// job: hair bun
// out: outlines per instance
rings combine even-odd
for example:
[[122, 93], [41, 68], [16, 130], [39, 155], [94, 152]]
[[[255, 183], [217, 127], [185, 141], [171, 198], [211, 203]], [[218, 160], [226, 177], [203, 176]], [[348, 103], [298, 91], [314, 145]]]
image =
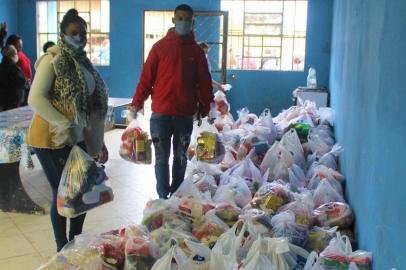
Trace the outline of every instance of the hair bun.
[[78, 17], [79, 15], [78, 11], [77, 10], [73, 8], [73, 9], [68, 10], [66, 14], [65, 15], [66, 17], [75, 18], [73, 17]]

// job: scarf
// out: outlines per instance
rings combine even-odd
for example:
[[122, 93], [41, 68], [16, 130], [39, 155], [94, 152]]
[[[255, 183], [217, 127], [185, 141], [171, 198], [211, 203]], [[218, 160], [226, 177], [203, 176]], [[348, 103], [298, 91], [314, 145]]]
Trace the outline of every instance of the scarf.
[[[50, 94], [50, 98], [52, 105], [56, 108], [75, 124], [82, 126], [88, 126], [90, 113], [94, 113], [102, 119], [106, 117], [108, 106], [108, 91], [105, 83], [98, 72], [88, 58], [84, 50], [74, 50], [61, 39], [57, 42], [60, 49], [60, 55], [54, 65], [56, 77], [53, 89]], [[90, 95], [84, 75], [79, 66], [83, 65], [92, 75], [95, 81], [95, 91]]]

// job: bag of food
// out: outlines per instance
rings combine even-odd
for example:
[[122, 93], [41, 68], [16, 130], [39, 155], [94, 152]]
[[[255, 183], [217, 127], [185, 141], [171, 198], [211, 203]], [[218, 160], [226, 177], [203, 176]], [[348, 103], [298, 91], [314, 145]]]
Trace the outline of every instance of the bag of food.
[[127, 240], [125, 248], [125, 265], [124, 270], [147, 270], [151, 269], [155, 262], [157, 257], [153, 244], [149, 237], [145, 236], [139, 236], [137, 237], [132, 237]]
[[307, 228], [311, 228], [313, 224], [313, 218], [312, 213], [314, 206], [312, 196], [310, 192], [299, 194], [296, 196], [296, 200], [281, 207], [278, 212], [281, 213], [287, 211], [291, 211], [294, 213], [295, 217], [295, 222], [298, 224], [306, 226]]
[[139, 120], [133, 119], [122, 135], [121, 138], [121, 144], [119, 152], [120, 156], [124, 159], [132, 162], [138, 164], [152, 164], [152, 142], [149, 138], [148, 133], [142, 130]]
[[289, 182], [292, 188], [295, 190], [306, 187], [308, 185], [308, 181], [302, 168], [295, 164], [293, 164], [291, 168], [288, 169], [289, 177]]
[[311, 130], [308, 136], [308, 144], [312, 152], [313, 153], [318, 157], [320, 157], [327, 153], [331, 151], [331, 147], [327, 144], [324, 141], [318, 134], [313, 134], [315, 133]]
[[238, 176], [244, 179], [246, 182], [252, 194], [255, 194], [258, 189], [263, 185], [264, 180], [259, 170], [253, 163], [250, 158], [246, 158], [241, 162], [236, 165], [232, 168], [230, 169], [229, 174], [234, 176]]
[[271, 250], [269, 250], [268, 243], [265, 239], [264, 241], [261, 236], [253, 243], [247, 255], [247, 257], [244, 261], [240, 269], [245, 270], [278, 270], [278, 268], [272, 264], [270, 257]]
[[234, 203], [241, 208], [246, 206], [250, 202], [252, 198], [251, 192], [245, 180], [238, 176], [232, 175], [234, 176], [230, 176], [231, 179], [228, 184], [224, 185], [220, 185], [213, 199], [214, 202], [219, 203], [227, 202], [230, 203]]
[[278, 214], [273, 217], [271, 223], [273, 227], [273, 237], [286, 237], [289, 241], [291, 243], [295, 245], [303, 247], [307, 239], [308, 231], [307, 226], [296, 223], [295, 219], [295, 215], [292, 211], [288, 210], [289, 211], [282, 212]]
[[294, 129], [290, 129], [282, 138], [280, 142], [280, 143], [293, 157], [293, 162], [299, 166], [304, 169], [306, 164], [306, 161], [304, 155], [304, 151], [301, 144], [298, 136], [295, 130]]
[[328, 245], [332, 238], [334, 238], [336, 234], [338, 227], [328, 228], [329, 227], [323, 228], [315, 226], [309, 232], [305, 247], [307, 251], [315, 251], [319, 253], [325, 249]]
[[335, 191], [341, 195], [343, 195], [343, 188], [341, 182], [337, 180], [330, 178], [320, 178], [320, 176], [318, 175], [314, 175], [312, 179], [310, 181], [307, 187], [308, 187], [309, 190], [315, 190], [319, 186], [320, 182], [325, 181], [329, 183], [333, 188]]
[[271, 113], [269, 109], [265, 109], [261, 115], [259, 116], [258, 120], [255, 124], [256, 127], [261, 126], [266, 127], [269, 129], [268, 134], [266, 139], [269, 144], [273, 144], [275, 141], [277, 137], [277, 132]]
[[244, 209], [241, 214], [239, 218], [241, 220], [243, 220], [249, 234], [253, 236], [255, 239], [260, 235], [267, 236], [271, 236], [272, 229], [271, 216], [265, 212], [265, 211], [253, 208], [254, 209]]
[[312, 252], [311, 252], [307, 260], [306, 264], [304, 268], [304, 270], [323, 270], [320, 265], [319, 260], [318, 253], [314, 251]]
[[78, 146], [74, 146], [71, 151], [68, 158], [62, 173], [57, 195], [57, 209], [59, 214], [66, 217], [71, 218], [78, 216], [94, 208], [112, 201], [114, 197], [111, 187], [106, 184], [107, 177], [104, 170], [104, 167], [98, 163]]
[[353, 223], [353, 215], [350, 207], [348, 204], [339, 202], [331, 202], [324, 204], [319, 207], [312, 212], [318, 225], [324, 227], [330, 227], [337, 226], [341, 228], [349, 228]]
[[280, 207], [288, 203], [293, 200], [292, 196], [290, 192], [286, 186], [282, 181], [275, 181], [275, 182], [264, 184], [258, 191], [255, 195], [251, 202], [251, 206], [255, 208], [261, 209], [268, 213], [272, 213], [277, 211]]
[[202, 243], [211, 248], [214, 246], [217, 240], [223, 233], [229, 229], [228, 225], [221, 220], [213, 211], [210, 211], [204, 215], [200, 220], [197, 220], [191, 233]]
[[316, 207], [318, 207], [324, 204], [331, 202], [338, 202], [345, 203], [345, 201], [341, 195], [336, 191], [328, 181], [321, 181], [318, 186], [316, 190], [314, 192], [313, 198], [315, 206]]
[[217, 186], [214, 176], [206, 174], [205, 175], [196, 181], [194, 181], [194, 184], [201, 193], [206, 194], [206, 193], [210, 194], [210, 198], [214, 196], [216, 192], [218, 187]]
[[158, 258], [164, 256], [173, 245], [176, 242], [182, 250], [186, 251], [187, 249], [185, 242], [186, 240], [190, 240], [195, 242], [199, 242], [192, 234], [181, 229], [171, 229], [163, 226], [155, 230], [150, 233], [150, 237], [153, 244], [156, 249], [156, 251]]
[[191, 262], [188, 258], [186, 254], [184, 252], [178, 245], [174, 245], [167, 251], [165, 255], [158, 260], [156, 262], [151, 269], [152, 270], [193, 270], [195, 269]]
[[171, 208], [171, 206], [167, 200], [158, 199], [156, 200], [150, 200], [146, 205], [143, 212], [143, 217], [142, 224], [147, 227], [149, 231], [152, 231], [156, 229], [161, 227], [163, 224], [163, 218], [164, 216], [169, 215], [175, 213], [175, 210]]
[[318, 176], [319, 179], [328, 179], [343, 180], [344, 178], [342, 174], [317, 162], [314, 162], [310, 167], [307, 173], [307, 177], [308, 179], [312, 179], [313, 177]]
[[338, 169], [337, 159], [339, 155], [343, 152], [343, 147], [337, 144], [335, 145], [334, 145], [331, 151], [321, 157], [318, 162], [323, 165], [333, 170], [337, 171]]
[[237, 206], [235, 204], [229, 203], [221, 203], [217, 205], [216, 205], [215, 209], [210, 211], [214, 211], [215, 215], [223, 221], [230, 227], [231, 227], [237, 222], [242, 210]]
[[290, 168], [294, 162], [292, 154], [284, 147], [279, 142], [275, 142], [272, 147], [268, 151], [263, 160], [260, 166], [260, 170], [263, 175], [269, 170], [269, 177], [268, 181], [279, 180], [279, 179], [286, 180], [288, 179], [288, 168]]
[[252, 161], [255, 166], [259, 168], [267, 152], [270, 148], [271, 147], [268, 143], [264, 142], [260, 142], [252, 145], [252, 148], [248, 156]]

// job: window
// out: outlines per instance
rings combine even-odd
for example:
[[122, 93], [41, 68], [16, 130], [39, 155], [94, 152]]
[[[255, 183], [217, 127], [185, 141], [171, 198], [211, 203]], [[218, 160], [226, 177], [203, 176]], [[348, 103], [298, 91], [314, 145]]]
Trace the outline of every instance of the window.
[[227, 69], [262, 70], [304, 71], [306, 40], [307, 18], [307, 0], [262, 0], [257, 1], [251, 0], [221, 0], [221, 9], [229, 12], [228, 50]]
[[85, 49], [93, 64], [103, 66], [108, 66], [110, 63], [110, 40], [109, 36], [110, 26], [110, 0], [37, 0], [37, 55], [39, 56], [43, 54], [42, 50], [43, 44], [49, 41], [57, 42], [59, 35], [59, 26], [65, 14], [69, 9], [74, 8], [78, 10], [80, 16], [87, 22], [88, 28], [88, 44]]

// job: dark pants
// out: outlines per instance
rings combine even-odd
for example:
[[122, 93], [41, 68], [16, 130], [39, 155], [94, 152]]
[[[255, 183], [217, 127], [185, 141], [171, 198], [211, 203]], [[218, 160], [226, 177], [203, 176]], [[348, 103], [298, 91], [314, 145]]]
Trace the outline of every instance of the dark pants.
[[[61, 149], [47, 149], [33, 148], [34, 152], [37, 156], [41, 164], [52, 189], [52, 201], [50, 215], [57, 247], [57, 251], [59, 251], [64, 247], [67, 242], [73, 240], [75, 236], [81, 234], [86, 214], [81, 215], [75, 218], [70, 219], [70, 225], [69, 236], [67, 239], [66, 225], [67, 227], [67, 218], [64, 217], [58, 214], [57, 209], [57, 196], [58, 188], [62, 172], [72, 148], [67, 146]], [[83, 143], [78, 145], [85, 149]]]
[[[151, 135], [155, 150], [155, 155], [156, 159], [155, 166], [155, 172], [157, 183], [157, 192], [160, 198], [167, 198], [168, 196], [176, 191], [183, 181], [187, 164], [187, 158], [186, 153], [190, 143], [190, 139], [193, 128], [193, 116], [170, 116], [153, 113], [151, 117], [150, 124]], [[173, 157], [172, 178], [172, 182], [170, 186], [169, 160], [172, 142], [173, 138]]]

